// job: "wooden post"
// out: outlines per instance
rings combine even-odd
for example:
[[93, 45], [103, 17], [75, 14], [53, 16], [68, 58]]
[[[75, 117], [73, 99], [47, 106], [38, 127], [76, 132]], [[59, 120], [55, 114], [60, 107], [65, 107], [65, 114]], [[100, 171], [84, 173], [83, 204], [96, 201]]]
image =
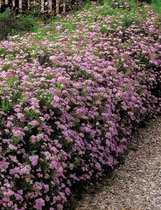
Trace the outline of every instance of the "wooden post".
[[19, 0], [19, 9], [22, 10], [22, 0]]
[[59, 11], [60, 1], [58, 0], [56, 0], [56, 15], [59, 15]]
[[45, 7], [44, 3], [45, 4], [44, 0], [41, 0], [41, 12], [44, 12], [44, 7], [45, 9], [44, 5]]
[[27, 0], [27, 8], [29, 11], [30, 7], [30, 0]]
[[12, 7], [15, 7], [15, 0], [12, 0]]
[[48, 12], [51, 12], [52, 10], [52, 0], [48, 0]]
[[67, 13], [66, 12], [66, 0], [63, 0], [63, 14]]

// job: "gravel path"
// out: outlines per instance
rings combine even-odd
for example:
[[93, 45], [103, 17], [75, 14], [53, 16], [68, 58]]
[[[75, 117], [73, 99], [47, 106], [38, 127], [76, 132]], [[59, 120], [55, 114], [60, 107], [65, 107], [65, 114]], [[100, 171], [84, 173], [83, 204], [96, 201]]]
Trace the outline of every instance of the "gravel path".
[[133, 137], [132, 144], [133, 149], [129, 151], [128, 155], [125, 159], [125, 164], [119, 166], [114, 172], [110, 180], [107, 179], [102, 182], [94, 194], [87, 194], [83, 195], [83, 199], [79, 201], [76, 210], [124, 210], [122, 209], [131, 210], [161, 210], [161, 117], [156, 118], [149, 122], [147, 127], [141, 128], [137, 137]]

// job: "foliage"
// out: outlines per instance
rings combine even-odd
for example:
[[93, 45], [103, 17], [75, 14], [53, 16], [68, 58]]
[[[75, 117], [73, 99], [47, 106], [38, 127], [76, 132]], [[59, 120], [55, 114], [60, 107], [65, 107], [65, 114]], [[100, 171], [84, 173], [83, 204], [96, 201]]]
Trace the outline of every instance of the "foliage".
[[4, 13], [0, 14], [0, 40], [5, 39], [8, 35], [12, 35], [24, 32], [27, 32], [35, 30], [36, 26], [37, 28], [36, 20], [33, 16], [29, 15], [21, 15], [17, 16], [12, 12], [10, 10], [6, 10]]
[[7, 11], [1, 14], [0, 15], [0, 40], [6, 38], [8, 34], [13, 28], [14, 24], [15, 24], [16, 20], [15, 16], [8, 10], [5, 10]]
[[152, 0], [152, 3], [154, 11], [160, 13], [161, 15], [161, 1], [159, 0]]
[[139, 7], [131, 6], [124, 9], [124, 14], [121, 8], [112, 6], [107, 2], [102, 6], [92, 6], [63, 19], [57, 19], [52, 23], [41, 27], [38, 32], [21, 35], [10, 36], [7, 41], [0, 41], [0, 163], [0, 209], [30, 209], [61, 210], [71, 194], [74, 185], [78, 183], [83, 184], [94, 177], [101, 178], [106, 169], [115, 167], [119, 160], [120, 155], [124, 153], [134, 127], [145, 119], [161, 112], [161, 73], [160, 69], [161, 63], [161, 35], [160, 16], [153, 13], [150, 6]]

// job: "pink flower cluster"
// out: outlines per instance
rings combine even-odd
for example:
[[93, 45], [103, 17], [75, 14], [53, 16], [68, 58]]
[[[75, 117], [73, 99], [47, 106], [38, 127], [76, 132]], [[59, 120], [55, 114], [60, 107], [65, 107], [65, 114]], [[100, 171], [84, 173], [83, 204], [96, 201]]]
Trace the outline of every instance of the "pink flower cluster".
[[[67, 201], [75, 184], [90, 181], [93, 176], [99, 179], [107, 168], [112, 168], [118, 163], [120, 155], [124, 153], [133, 128], [142, 121], [160, 112], [161, 104], [161, 40], [160, 25], [158, 21], [158, 16], [147, 10], [147, 18], [135, 23], [135, 13], [130, 24], [125, 24], [125, 18], [122, 12], [116, 16], [104, 14], [107, 9], [103, 6], [95, 7], [95, 14], [91, 11], [82, 12], [71, 20], [76, 24], [76, 29], [72, 32], [62, 24], [61, 27], [54, 29], [60, 33], [58, 41], [53, 40], [53, 27], [46, 27], [47, 35], [40, 37], [39, 33], [28, 34], [0, 42], [0, 209], [25, 210], [32, 209], [61, 210]], [[141, 7], [139, 14], [143, 14]]]

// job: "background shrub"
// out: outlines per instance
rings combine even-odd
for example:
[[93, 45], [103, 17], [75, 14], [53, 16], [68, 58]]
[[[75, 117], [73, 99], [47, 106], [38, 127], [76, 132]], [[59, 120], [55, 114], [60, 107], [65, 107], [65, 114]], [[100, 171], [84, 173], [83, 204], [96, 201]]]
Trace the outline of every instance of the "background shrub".
[[8, 35], [12, 35], [21, 33], [26, 32], [34, 31], [37, 27], [36, 19], [33, 16], [29, 15], [25, 15], [25, 14], [17, 16], [13, 12], [8, 9], [4, 12], [5, 13], [0, 14], [0, 40], [5, 39], [6, 39]]
[[0, 14], [0, 39], [5, 39], [9, 33], [13, 30], [14, 26], [18, 23], [17, 22], [15, 15], [10, 12], [10, 10], [6, 10], [4, 13]]

